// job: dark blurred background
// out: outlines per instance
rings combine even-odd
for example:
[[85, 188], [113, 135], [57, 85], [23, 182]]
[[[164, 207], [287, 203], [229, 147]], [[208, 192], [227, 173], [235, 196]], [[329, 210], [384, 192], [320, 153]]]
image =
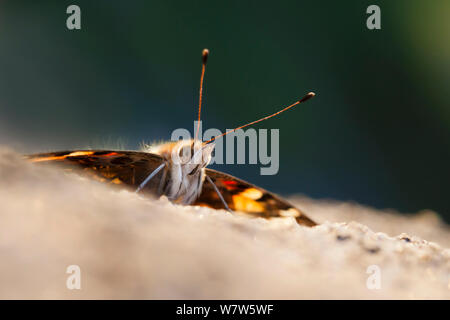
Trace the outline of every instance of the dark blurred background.
[[[286, 2], [238, 1], [91, 1], [3, 1], [0, 6], [0, 143], [25, 153], [59, 149], [114, 146], [135, 149], [142, 141], [169, 140], [172, 130], [182, 127], [192, 130], [197, 107], [201, 50], [208, 47], [211, 52], [206, 76], [204, 128], [230, 128], [257, 119], [295, 101], [309, 91], [316, 91], [317, 97], [306, 104], [260, 124], [255, 128], [280, 128], [280, 172], [274, 176], [259, 176], [259, 165], [217, 165], [213, 167], [282, 194], [301, 193], [311, 197], [350, 200], [380, 208], [393, 208], [407, 213], [432, 208], [450, 222], [450, 177], [450, 1], [298, 1]], [[66, 9], [71, 3], [81, 7], [82, 30], [69, 31], [66, 27]], [[366, 8], [373, 3], [381, 7], [381, 30], [368, 30]]]

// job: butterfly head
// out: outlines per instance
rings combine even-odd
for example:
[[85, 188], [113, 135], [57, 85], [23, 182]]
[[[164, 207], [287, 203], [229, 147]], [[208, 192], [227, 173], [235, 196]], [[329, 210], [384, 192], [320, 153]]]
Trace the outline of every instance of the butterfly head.
[[206, 167], [210, 162], [215, 145], [214, 143], [204, 144], [198, 140], [190, 139], [188, 140], [182, 140], [175, 142], [171, 142], [152, 147], [149, 151], [159, 154], [171, 164], [180, 166], [188, 173], [192, 172], [192, 174], [201, 169]]
[[177, 142], [172, 150], [171, 155], [171, 159], [173, 163], [178, 164], [185, 167], [186, 171], [194, 173], [199, 170], [205, 167], [210, 163], [211, 159], [211, 155], [215, 145], [211, 144], [203, 145], [201, 141], [195, 140], [188, 140], [186, 141], [181, 141]]

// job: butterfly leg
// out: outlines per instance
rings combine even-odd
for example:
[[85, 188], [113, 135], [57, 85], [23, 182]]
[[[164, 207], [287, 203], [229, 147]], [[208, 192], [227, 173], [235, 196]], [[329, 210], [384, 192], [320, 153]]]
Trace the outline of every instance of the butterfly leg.
[[211, 185], [212, 185], [216, 192], [219, 197], [224, 205], [225, 209], [231, 213], [233, 213], [233, 212], [228, 206], [219, 190], [212, 180], [207, 174], [206, 177], [206, 178]]
[[166, 178], [167, 172], [168, 171], [164, 170], [162, 176], [161, 181], [160, 179], [160, 184], [159, 184], [157, 193], [160, 197], [163, 193], [163, 189], [165, 188], [166, 184]]
[[165, 167], [165, 163], [163, 163], [152, 172], [148, 175], [148, 176], [139, 186], [136, 190], [135, 192], [138, 193], [141, 189], [145, 187], [145, 186], [159, 171]]

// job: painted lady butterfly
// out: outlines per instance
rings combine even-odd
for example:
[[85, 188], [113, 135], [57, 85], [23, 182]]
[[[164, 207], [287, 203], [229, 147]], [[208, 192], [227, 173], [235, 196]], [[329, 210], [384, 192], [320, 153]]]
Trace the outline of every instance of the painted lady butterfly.
[[[66, 169], [82, 172], [100, 181], [134, 190], [145, 195], [159, 196], [164, 195], [173, 202], [185, 205], [196, 205], [225, 210], [256, 217], [272, 218], [293, 216], [299, 224], [307, 226], [316, 226], [315, 222], [294, 206], [272, 193], [225, 173], [206, 168], [210, 161], [214, 145], [212, 141], [229, 133], [272, 117], [288, 109], [313, 97], [315, 93], [309, 93], [304, 98], [289, 106], [273, 114], [224, 133], [206, 142], [202, 142], [196, 139], [165, 143], [159, 146], [154, 153], [132, 151], [82, 150], [37, 154], [26, 156], [31, 162], [39, 163], [62, 164]], [[201, 75], [198, 119], [200, 124], [203, 83], [207, 59], [209, 52], [206, 48], [202, 55], [202, 71]], [[174, 152], [182, 158], [183, 154], [193, 155], [182, 161], [173, 161]], [[196, 138], [198, 133], [197, 127]]]

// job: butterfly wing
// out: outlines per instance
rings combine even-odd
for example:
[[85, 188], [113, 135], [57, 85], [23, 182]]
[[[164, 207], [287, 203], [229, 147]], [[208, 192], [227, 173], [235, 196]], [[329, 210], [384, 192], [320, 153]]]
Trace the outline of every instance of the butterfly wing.
[[[163, 163], [163, 159], [158, 155], [150, 153], [130, 151], [85, 150], [79, 151], [70, 151], [38, 154], [26, 156], [31, 162], [42, 164], [60, 165], [67, 171], [82, 171], [87, 175], [99, 181], [128, 188], [134, 191], [145, 178], [159, 166]], [[157, 194], [161, 179], [165, 179], [164, 178], [162, 169], [145, 187], [141, 192]]]
[[[216, 185], [230, 209], [239, 212], [243, 212], [252, 216], [268, 218], [293, 216], [299, 224], [309, 226], [316, 226], [315, 222], [309, 218], [302, 212], [286, 201], [276, 195], [242, 180], [225, 173], [210, 169], [206, 169], [206, 173]], [[205, 181], [203, 185], [202, 193], [193, 205], [197, 205], [211, 207], [217, 209], [224, 209], [224, 205], [211, 184]]]
[[[60, 165], [67, 171], [81, 171], [87, 175], [99, 181], [127, 188], [134, 191], [148, 175], [163, 163], [163, 158], [158, 155], [144, 152], [126, 151], [87, 150], [37, 154], [26, 156], [29, 160], [35, 163], [56, 165]], [[257, 217], [271, 218], [278, 217], [293, 216], [300, 225], [313, 226], [317, 224], [307, 217], [304, 213], [276, 195], [230, 175], [211, 169], [206, 169], [206, 173], [212, 180], [219, 190], [227, 204], [233, 211], [242, 212]], [[192, 205], [206, 206], [216, 209], [223, 209], [224, 205], [211, 184], [205, 181], [200, 197]], [[156, 195], [160, 195], [161, 183], [165, 185], [164, 169], [157, 173], [140, 192]]]

